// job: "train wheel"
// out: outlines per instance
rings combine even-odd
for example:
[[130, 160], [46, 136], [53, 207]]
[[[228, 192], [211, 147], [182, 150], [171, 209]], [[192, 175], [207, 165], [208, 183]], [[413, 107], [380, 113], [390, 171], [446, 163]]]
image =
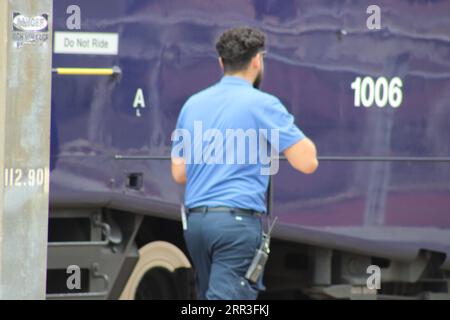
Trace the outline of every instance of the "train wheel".
[[189, 276], [179, 276], [183, 274], [183, 270], [191, 271], [192, 267], [188, 259], [185, 255], [179, 248], [168, 242], [160, 241], [155, 241], [146, 245], [139, 250], [140, 257], [131, 276], [128, 281], [120, 298], [122, 300], [150, 300], [189, 299], [189, 290], [190, 280]]

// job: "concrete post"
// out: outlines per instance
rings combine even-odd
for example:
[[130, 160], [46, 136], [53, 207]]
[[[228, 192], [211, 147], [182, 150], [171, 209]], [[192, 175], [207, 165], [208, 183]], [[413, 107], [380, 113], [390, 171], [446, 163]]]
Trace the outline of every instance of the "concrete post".
[[45, 299], [46, 275], [49, 186], [50, 126], [52, 31], [52, 0], [0, 0], [0, 299]]

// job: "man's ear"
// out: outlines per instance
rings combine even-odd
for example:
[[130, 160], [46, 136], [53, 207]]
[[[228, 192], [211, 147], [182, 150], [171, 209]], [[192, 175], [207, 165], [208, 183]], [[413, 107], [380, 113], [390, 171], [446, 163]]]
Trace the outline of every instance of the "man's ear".
[[259, 54], [256, 55], [256, 56], [252, 58], [251, 63], [252, 68], [258, 70], [261, 68], [261, 60]]
[[219, 60], [219, 64], [221, 68], [222, 71], [224, 71], [224, 67], [223, 60], [220, 56], [218, 59]]

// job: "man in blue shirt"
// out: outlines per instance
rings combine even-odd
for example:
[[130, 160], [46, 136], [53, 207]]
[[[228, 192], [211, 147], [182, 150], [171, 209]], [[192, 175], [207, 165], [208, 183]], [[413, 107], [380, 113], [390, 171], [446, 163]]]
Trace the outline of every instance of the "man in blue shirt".
[[315, 144], [294, 124], [294, 119], [278, 98], [258, 90], [264, 74], [265, 35], [258, 30], [250, 28], [236, 28], [227, 31], [222, 35], [216, 45], [219, 56], [219, 63], [225, 74], [220, 82], [190, 97], [181, 110], [175, 131], [172, 136], [173, 145], [172, 156], [172, 175], [177, 183], [186, 184], [184, 205], [188, 214], [185, 240], [196, 270], [198, 295], [199, 299], [256, 299], [258, 291], [265, 289], [260, 278], [255, 284], [246, 279], [245, 275], [260, 244], [262, 231], [261, 216], [266, 213], [265, 198], [270, 176], [278, 171], [277, 153], [283, 153], [292, 166], [303, 173], [312, 174], [318, 167]]

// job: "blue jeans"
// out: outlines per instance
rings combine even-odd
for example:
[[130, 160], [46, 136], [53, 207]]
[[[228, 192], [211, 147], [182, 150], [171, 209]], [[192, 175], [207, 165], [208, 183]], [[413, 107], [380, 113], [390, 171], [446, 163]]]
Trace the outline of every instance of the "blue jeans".
[[265, 289], [262, 283], [262, 277], [256, 285], [245, 279], [245, 274], [253, 259], [256, 249], [260, 246], [262, 235], [262, 223], [260, 217], [227, 212], [209, 212], [207, 213], [189, 213], [187, 220], [187, 229], [184, 233], [185, 240], [196, 271], [196, 275], [198, 298], [202, 300], [256, 300], [258, 292]]

